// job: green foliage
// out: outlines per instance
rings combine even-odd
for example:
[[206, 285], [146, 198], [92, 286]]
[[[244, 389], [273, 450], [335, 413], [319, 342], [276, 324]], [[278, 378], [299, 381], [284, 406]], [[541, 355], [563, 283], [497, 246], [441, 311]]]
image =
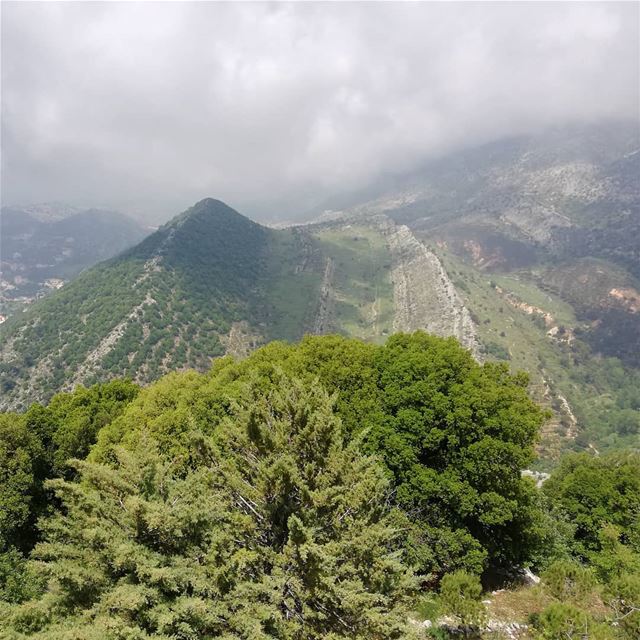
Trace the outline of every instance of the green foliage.
[[461, 625], [473, 627], [481, 627], [487, 618], [487, 613], [484, 605], [481, 601], [482, 589], [479, 577], [462, 571], [444, 575], [441, 582], [439, 599], [444, 613], [453, 616]]
[[637, 638], [640, 632], [640, 567], [638, 493], [640, 459], [636, 453], [619, 453], [596, 457], [577, 455], [567, 456], [544, 486], [554, 514], [561, 522], [563, 517], [573, 525], [567, 544], [567, 551], [575, 557], [553, 562], [542, 576], [544, 590], [557, 601], [546, 608], [535, 622], [540, 638], [558, 639], [571, 638], [613, 638], [628, 640]]
[[[2, 560], [4, 567], [17, 562], [12, 547], [28, 553], [37, 538], [36, 520], [56, 505], [43, 486], [46, 479], [69, 473], [66, 462], [71, 456], [84, 457], [95, 440], [98, 430], [119, 416], [139, 391], [138, 387], [128, 381], [114, 381], [89, 389], [79, 387], [74, 392], [57, 394], [46, 407], [35, 403], [25, 414], [0, 413], [0, 552], [9, 554]], [[0, 571], [0, 590], [13, 590], [6, 581], [16, 581], [11, 571]]]
[[481, 628], [484, 618], [479, 574], [532, 562], [545, 567], [535, 630], [539, 638], [637, 638], [640, 622], [639, 457], [634, 453], [601, 456], [567, 455], [540, 492], [520, 471], [533, 460], [533, 447], [543, 415], [527, 396], [526, 376], [509, 374], [504, 364], [478, 364], [456, 342], [419, 333], [393, 336], [383, 347], [338, 337], [307, 337], [298, 346], [274, 342], [241, 361], [219, 359], [207, 374], [177, 372], [142, 390], [129, 381], [116, 381], [55, 396], [47, 406], [34, 405], [24, 414], [0, 415], [0, 522], [3, 539], [0, 554], [0, 612], [7, 621], [6, 638], [222, 638], [314, 640], [322, 638], [410, 638], [407, 622], [417, 584], [408, 567], [417, 570], [423, 591], [440, 584], [440, 595], [422, 603], [435, 623], [438, 611], [456, 617], [462, 626]]
[[211, 439], [195, 428], [189, 436], [189, 464], [183, 465], [164, 455], [148, 432], [134, 451], [116, 448], [114, 465], [78, 461], [79, 481], [50, 481], [65, 508], [46, 523], [46, 541], [37, 547], [34, 555], [49, 578], [49, 587], [42, 599], [12, 608], [9, 622], [17, 637], [54, 638], [235, 638], [330, 639], [398, 639], [411, 637], [405, 613], [415, 581], [400, 560], [398, 533], [392, 526], [387, 499], [389, 488], [381, 467], [343, 441], [339, 419], [334, 416], [329, 395], [318, 385], [309, 385], [281, 376], [277, 385], [266, 391], [257, 382], [244, 387], [243, 400], [237, 400]]
[[586, 558], [593, 552], [598, 552], [603, 548], [602, 527], [606, 524], [616, 525], [624, 541], [636, 550], [640, 550], [640, 456], [636, 453], [617, 453], [595, 457], [585, 454], [566, 455], [544, 486], [544, 490], [563, 515], [576, 527], [572, 548], [579, 557]]
[[[31, 306], [28, 311], [3, 325], [0, 335], [0, 347], [10, 344], [0, 365], [0, 388], [4, 393], [2, 405], [19, 408], [36, 399], [45, 399], [72, 379], [93, 383], [117, 376], [127, 376], [139, 381], [153, 381], [171, 369], [209, 369], [212, 359], [224, 354], [224, 343], [233, 323], [246, 320], [256, 333], [265, 333], [265, 338], [299, 339], [307, 325], [309, 312], [314, 310], [321, 275], [312, 270], [301, 274], [298, 267], [308, 252], [313, 250], [313, 240], [302, 233], [286, 230], [275, 231], [252, 222], [218, 201], [206, 198], [147, 237], [143, 242], [113, 259], [88, 270], [58, 292]], [[290, 304], [291, 291], [295, 291], [295, 310]], [[111, 348], [104, 350], [105, 340]]]
[[368, 438], [374, 451], [379, 451], [396, 480], [399, 502], [407, 511], [421, 513], [421, 520], [453, 530], [466, 530], [486, 550], [493, 565], [521, 563], [535, 541], [526, 537], [535, 534], [532, 524], [536, 517], [536, 496], [532, 484], [521, 478], [520, 471], [533, 459], [533, 448], [542, 420], [542, 412], [529, 400], [526, 390], [526, 378], [510, 376], [505, 365], [492, 364], [478, 365], [454, 340], [443, 340], [422, 333], [393, 336], [381, 350], [376, 364], [380, 374], [381, 400], [385, 417], [371, 430]]
[[587, 612], [572, 604], [554, 603], [545, 609], [534, 622], [534, 626], [537, 632], [536, 638], [540, 640], [583, 640], [587, 638], [591, 640], [609, 640], [615, 638], [614, 631], [606, 624], [598, 622]]
[[630, 640], [640, 638], [640, 574], [636, 560], [636, 569], [634, 573], [623, 573], [611, 580], [607, 585], [605, 591], [605, 597], [614, 614], [614, 618], [623, 638]]
[[19, 603], [38, 596], [44, 587], [43, 580], [36, 567], [31, 564], [26, 557], [13, 547], [0, 551], [0, 603]]
[[579, 602], [584, 601], [593, 590], [595, 586], [595, 578], [591, 570], [574, 561], [568, 560], [557, 560], [549, 566], [542, 576], [544, 586], [551, 595], [558, 600]]
[[599, 534], [600, 552], [590, 554], [590, 560], [602, 583], [607, 583], [620, 578], [628, 573], [634, 573], [640, 576], [640, 551], [637, 545], [624, 544], [620, 541], [624, 537], [619, 527], [608, 524], [603, 527]]
[[166, 452], [178, 458], [188, 455], [182, 439], [194, 425], [211, 434], [228, 411], [232, 400], [243, 393], [242, 380], [255, 379], [266, 388], [278, 379], [280, 368], [311, 383], [316, 378], [336, 399], [335, 409], [349, 437], [357, 437], [366, 451], [381, 457], [395, 488], [394, 501], [408, 515], [406, 544], [413, 562], [422, 574], [436, 580], [444, 573], [462, 569], [478, 573], [486, 567], [508, 566], [528, 561], [545, 538], [535, 486], [519, 472], [533, 460], [533, 446], [544, 415], [528, 397], [525, 376], [511, 376], [503, 364], [479, 365], [454, 339], [442, 339], [419, 332], [412, 335], [395, 335], [382, 347], [334, 336], [306, 338], [297, 346], [272, 343], [239, 362], [228, 359], [219, 360], [205, 377], [188, 374], [169, 377], [141, 395], [124, 417], [102, 431], [94, 454], [98, 460], [108, 457], [110, 447], [121, 442], [135, 448], [143, 420]]
[[39, 482], [41, 482], [44, 460], [44, 450], [38, 437], [28, 429], [23, 416], [12, 414], [0, 414], [0, 552], [4, 552], [9, 546], [23, 543], [35, 521], [34, 502], [39, 498]]
[[115, 380], [108, 383], [95, 385], [90, 388], [78, 387], [71, 393], [60, 393], [53, 397], [47, 406], [33, 404], [25, 415], [27, 425], [30, 431], [38, 434], [50, 453], [52, 471], [53, 475], [61, 475], [66, 469], [66, 461], [71, 458], [84, 458], [95, 441], [99, 430], [114, 420], [136, 396], [139, 390], [138, 386], [127, 380]]

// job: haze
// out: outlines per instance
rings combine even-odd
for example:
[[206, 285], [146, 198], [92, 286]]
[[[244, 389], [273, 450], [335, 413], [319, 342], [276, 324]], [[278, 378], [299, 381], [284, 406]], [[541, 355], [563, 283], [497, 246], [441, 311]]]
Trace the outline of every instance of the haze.
[[430, 157], [509, 135], [534, 132], [550, 126], [639, 117], [639, 7], [638, 3], [354, 4], [322, 3], [283, 4], [167, 3], [2, 3], [2, 204], [61, 201], [77, 205], [110, 207], [160, 222], [205, 196], [221, 198], [242, 212], [263, 219], [292, 218], [303, 214], [337, 193], [369, 186], [385, 173], [410, 171]]

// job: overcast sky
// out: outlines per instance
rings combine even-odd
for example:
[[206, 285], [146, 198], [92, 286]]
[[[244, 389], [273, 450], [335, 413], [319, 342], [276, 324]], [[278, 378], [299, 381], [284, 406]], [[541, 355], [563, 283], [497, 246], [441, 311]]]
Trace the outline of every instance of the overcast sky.
[[54, 201], [110, 207], [165, 219], [205, 196], [216, 197], [255, 217], [294, 216], [337, 192], [366, 186], [382, 172], [408, 171], [423, 160], [461, 147], [516, 133], [534, 132], [550, 124], [611, 118], [639, 118], [639, 5], [635, 3], [497, 3], [493, 4], [389, 3], [19, 3], [2, 1], [2, 204]]

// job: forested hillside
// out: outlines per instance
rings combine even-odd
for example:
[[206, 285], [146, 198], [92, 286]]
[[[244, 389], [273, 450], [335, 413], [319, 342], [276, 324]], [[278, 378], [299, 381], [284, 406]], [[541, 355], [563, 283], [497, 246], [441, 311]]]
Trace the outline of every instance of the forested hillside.
[[507, 361], [511, 371], [528, 371], [532, 396], [551, 412], [538, 448], [547, 467], [566, 449], [594, 452], [640, 446], [640, 284], [637, 278], [639, 197], [635, 175], [640, 144], [635, 126], [619, 123], [497, 142], [432, 162], [421, 171], [404, 178], [385, 195], [320, 217], [312, 223], [274, 230], [252, 222], [218, 201], [205, 199], [120, 256], [95, 267], [28, 312], [5, 323], [0, 332], [0, 407], [21, 408], [80, 383], [89, 384], [124, 375], [145, 384], [174, 369], [207, 370], [212, 359], [225, 354], [244, 355], [273, 339], [299, 340], [305, 334], [341, 334], [379, 343], [395, 331], [425, 330], [439, 336], [454, 336], [480, 360]]
[[[251, 328], [270, 337], [281, 337], [281, 323], [290, 323], [289, 338], [301, 336], [307, 310], [305, 300], [310, 304], [320, 280], [303, 272], [293, 278], [306, 246], [293, 231], [276, 232], [251, 222], [219, 201], [205, 199], [155, 232], [136, 247], [81, 274], [75, 281], [2, 328], [2, 383], [5, 402], [24, 404], [78, 382], [98, 381], [116, 375], [127, 375], [140, 381], [152, 381], [168, 370], [184, 367], [207, 368], [212, 358], [225, 353], [224, 342], [235, 323], [250, 323]], [[294, 297], [297, 316], [291, 317], [291, 307], [285, 316], [279, 306], [279, 296]], [[279, 293], [272, 288], [281, 284], [280, 277], [288, 279], [288, 286]]]
[[0, 640], [640, 640], [640, 2], [4, 2], [0, 1], [0, 76]]
[[394, 331], [423, 328], [440, 335], [454, 335], [474, 351], [476, 346], [473, 324], [437, 258], [410, 235], [386, 219], [340, 220], [323, 224], [275, 230], [254, 223], [219, 201], [206, 199], [172, 220], [132, 249], [81, 274], [74, 282], [9, 322], [0, 331], [2, 407], [21, 407], [79, 383], [93, 383], [124, 375], [145, 384], [170, 370], [189, 368], [206, 371], [213, 358], [226, 354], [244, 355], [272, 339], [298, 340], [306, 333], [319, 334], [338, 333], [379, 342]]
[[[48, 405], [33, 405], [25, 414], [4, 413], [0, 420], [2, 535], [0, 542], [0, 638], [93, 640], [98, 638], [383, 639], [471, 637], [536, 639], [591, 638], [630, 640], [638, 636], [640, 601], [640, 461], [635, 453], [613, 457], [568, 456], [541, 489], [520, 471], [532, 461], [544, 414], [528, 397], [526, 375], [511, 376], [504, 364], [479, 364], [453, 340], [418, 333], [393, 335], [383, 347], [338, 337], [310, 337], [295, 345], [274, 342], [241, 361], [223, 357], [207, 373], [173, 373], [144, 389], [122, 380], [55, 396]], [[538, 587], [517, 587], [524, 566], [543, 573]], [[517, 585], [484, 595], [482, 584]]]

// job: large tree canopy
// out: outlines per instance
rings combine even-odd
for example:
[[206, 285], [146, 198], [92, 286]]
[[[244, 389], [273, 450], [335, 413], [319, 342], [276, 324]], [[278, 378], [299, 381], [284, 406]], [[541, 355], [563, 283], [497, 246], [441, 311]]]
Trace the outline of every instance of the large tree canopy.
[[[408, 611], [418, 588], [430, 590], [440, 581], [439, 603], [466, 623], [483, 617], [477, 573], [532, 562], [544, 568], [543, 588], [551, 603], [531, 622], [538, 636], [553, 638], [584, 622], [593, 636], [617, 623], [609, 637], [636, 638], [640, 629], [638, 455], [567, 456], [540, 491], [520, 471], [531, 462], [543, 412], [528, 398], [526, 376], [511, 375], [503, 365], [477, 363], [454, 341], [420, 334], [392, 336], [383, 347], [334, 336], [307, 338], [297, 345], [273, 343], [240, 361], [223, 357], [206, 374], [175, 372], [143, 390], [121, 380], [56, 396], [48, 406], [35, 405], [25, 413], [0, 416], [0, 543], [0, 637], [15, 640], [173, 639], [390, 640], [412, 637]], [[590, 611], [576, 589], [576, 575], [585, 577], [587, 600], [599, 599], [601, 609]]]
[[211, 371], [203, 376], [192, 373], [170, 375], [143, 393], [122, 417], [103, 430], [93, 455], [96, 460], [107, 459], [113, 443], [136, 448], [143, 425], [153, 433], [166, 455], [185, 455], [185, 436], [195, 427], [211, 435], [230, 410], [234, 400], [242, 396], [245, 382], [250, 379], [266, 389], [274, 385], [283, 370], [308, 382], [315, 380], [336, 396], [334, 412], [341, 417], [347, 437], [357, 438], [367, 452], [381, 456], [394, 487], [394, 500], [409, 517], [411, 524], [407, 545], [421, 574], [439, 576], [446, 572], [463, 568], [478, 572], [484, 568], [526, 563], [541, 537], [535, 491], [531, 481], [521, 478], [521, 471], [533, 458], [533, 448], [544, 414], [528, 397], [524, 375], [511, 376], [504, 364], [479, 364], [453, 339], [442, 339], [419, 332], [411, 335], [401, 334], [391, 337], [383, 347], [335, 336], [305, 338], [298, 346], [274, 342], [239, 363], [227, 357], [216, 362]]
[[81, 481], [50, 480], [65, 508], [46, 523], [46, 540], [33, 551], [49, 578], [49, 586], [42, 599], [13, 609], [10, 622], [16, 637], [87, 640], [95, 638], [200, 638], [310, 640], [345, 638], [367, 640], [408, 638], [407, 603], [415, 582], [403, 564], [388, 498], [391, 489], [381, 467], [343, 439], [340, 421], [333, 413], [331, 399], [318, 384], [309, 385], [281, 376], [277, 385], [266, 391], [256, 384], [245, 384], [241, 398], [234, 402], [212, 438], [193, 428], [184, 436], [186, 458], [176, 459], [162, 455], [152, 433], [142, 424], [136, 449], [115, 448], [113, 463], [76, 462]]

